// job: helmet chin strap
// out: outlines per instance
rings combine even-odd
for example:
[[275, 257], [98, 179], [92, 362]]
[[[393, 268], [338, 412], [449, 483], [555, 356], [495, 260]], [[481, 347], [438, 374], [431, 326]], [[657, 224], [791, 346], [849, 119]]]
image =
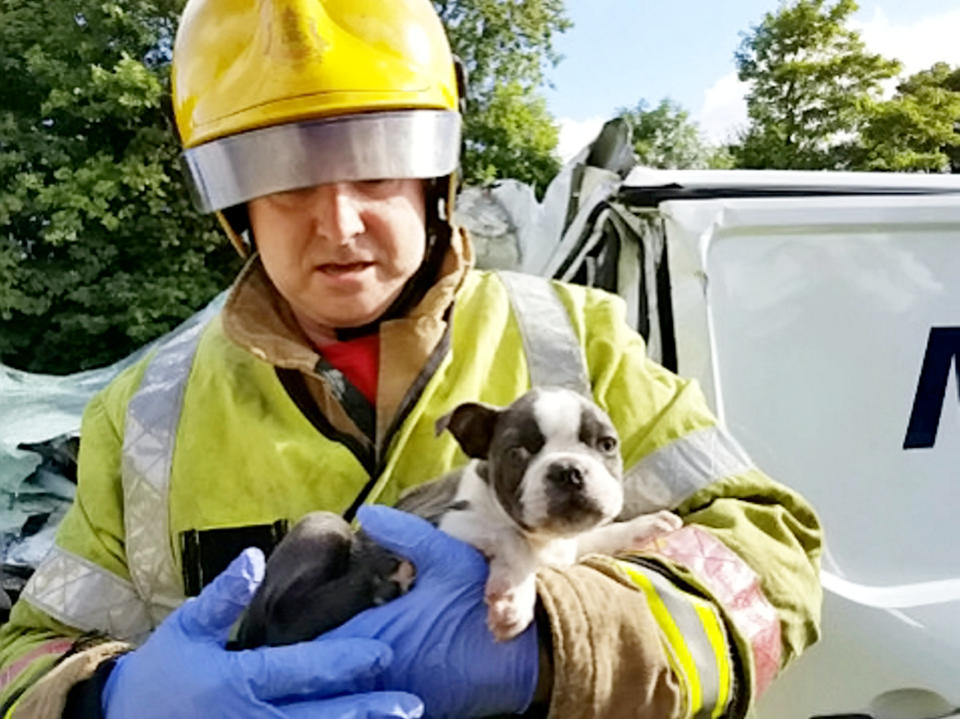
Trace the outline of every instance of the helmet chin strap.
[[236, 251], [245, 261], [255, 250], [252, 243], [246, 204], [229, 207], [217, 212], [216, 216], [219, 223]]

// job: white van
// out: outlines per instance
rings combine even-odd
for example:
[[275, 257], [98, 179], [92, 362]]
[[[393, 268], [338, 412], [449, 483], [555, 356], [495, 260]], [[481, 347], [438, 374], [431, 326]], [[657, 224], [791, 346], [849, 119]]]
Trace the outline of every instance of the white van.
[[[525, 212], [542, 226], [538, 211], [565, 219], [552, 243], [531, 227], [516, 227], [519, 269], [608, 288], [628, 299], [634, 324], [647, 337], [651, 353], [671, 369], [698, 379], [718, 415], [762, 468], [813, 501], [825, 527], [823, 639], [773, 686], [758, 706], [763, 719], [805, 719], [830, 716], [917, 719], [960, 715], [960, 551], [955, 544], [960, 494], [960, 176], [751, 171], [662, 171], [639, 168], [619, 173], [581, 166], [538, 206]], [[508, 184], [485, 197], [502, 196], [501, 206], [523, 204], [523, 193]]]

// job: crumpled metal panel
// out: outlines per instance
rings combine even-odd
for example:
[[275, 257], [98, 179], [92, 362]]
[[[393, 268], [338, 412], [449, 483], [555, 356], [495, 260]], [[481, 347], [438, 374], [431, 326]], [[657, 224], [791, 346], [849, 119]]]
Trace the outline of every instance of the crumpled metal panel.
[[745, 473], [755, 468], [754, 463], [734, 438], [721, 427], [715, 426], [691, 432], [645, 457], [625, 472], [624, 479], [625, 500], [622, 516], [631, 517], [663, 509], [673, 509], [697, 491], [720, 479]]

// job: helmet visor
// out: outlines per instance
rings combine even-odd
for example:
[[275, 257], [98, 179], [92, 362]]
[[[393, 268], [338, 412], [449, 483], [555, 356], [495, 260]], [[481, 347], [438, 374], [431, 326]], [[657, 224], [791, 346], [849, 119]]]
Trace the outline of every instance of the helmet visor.
[[448, 175], [456, 169], [460, 150], [461, 116], [453, 111], [417, 109], [352, 115], [271, 126], [217, 139], [186, 150], [183, 154], [197, 207], [204, 212], [216, 211], [266, 195], [330, 182], [396, 178], [427, 178]]

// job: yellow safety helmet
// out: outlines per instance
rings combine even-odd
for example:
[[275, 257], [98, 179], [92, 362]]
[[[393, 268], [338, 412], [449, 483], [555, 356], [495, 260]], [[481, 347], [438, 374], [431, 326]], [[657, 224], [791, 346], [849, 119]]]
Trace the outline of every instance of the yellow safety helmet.
[[183, 13], [174, 44], [172, 74], [173, 108], [197, 205], [203, 212], [216, 211], [235, 246], [245, 255], [243, 243], [220, 211], [267, 194], [335, 181], [405, 177], [433, 178], [453, 175], [458, 163], [461, 127], [456, 70], [444, 30], [430, 0], [189, 0]]

